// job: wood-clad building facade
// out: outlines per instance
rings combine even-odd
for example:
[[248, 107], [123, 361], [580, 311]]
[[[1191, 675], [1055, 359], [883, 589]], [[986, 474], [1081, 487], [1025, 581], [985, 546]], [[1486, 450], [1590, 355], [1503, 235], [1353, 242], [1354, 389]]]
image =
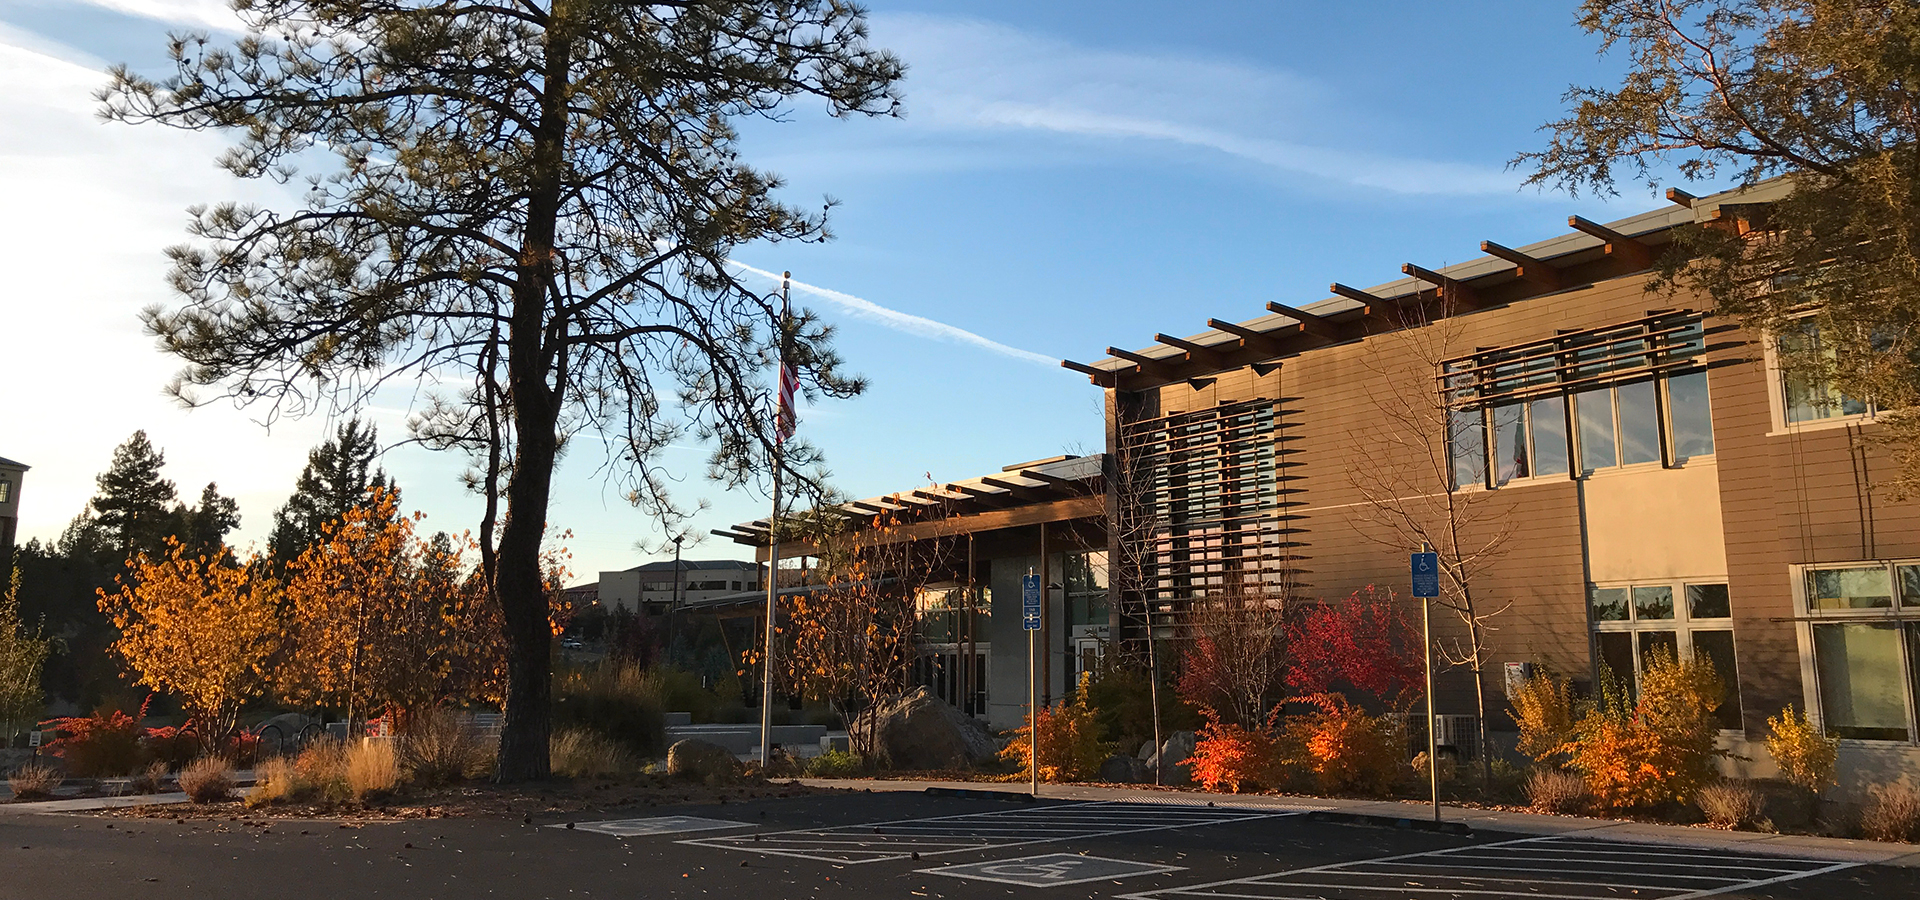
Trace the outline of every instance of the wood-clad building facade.
[[[1872, 438], [1876, 410], [1779, 368], [1767, 343], [1713, 314], [1706, 296], [1648, 289], [1654, 262], [1682, 226], [1746, 229], [1750, 212], [1786, 190], [1772, 183], [1706, 198], [1671, 192], [1672, 206], [1606, 225], [1571, 219], [1569, 234], [1515, 249], [1483, 242], [1484, 257], [1436, 271], [1408, 264], [1405, 278], [1364, 290], [1333, 284], [1330, 297], [1243, 321], [1207, 320], [1208, 330], [1135, 351], [1112, 347], [1095, 363], [1065, 362], [1105, 390], [1113, 612], [1146, 608], [1172, 634], [1187, 599], [1258, 585], [1299, 597], [1339, 597], [1373, 584], [1409, 594], [1408, 551], [1420, 548], [1408, 517], [1457, 534], [1456, 553], [1474, 556], [1469, 580], [1492, 631], [1488, 692], [1499, 701], [1507, 663], [1545, 665], [1590, 685], [1603, 666], [1627, 679], [1656, 648], [1711, 657], [1731, 686], [1722, 717], [1733, 766], [1764, 776], [1766, 719], [1791, 703], [1843, 738], [1842, 774], [1850, 779], [1920, 776], [1920, 501], [1896, 501], [1871, 487], [1894, 464]], [[1471, 683], [1457, 670], [1442, 677], [1441, 713], [1472, 714]], [[1436, 615], [1442, 639], [1460, 637], [1460, 625]], [[1511, 730], [1502, 700], [1488, 725]]]

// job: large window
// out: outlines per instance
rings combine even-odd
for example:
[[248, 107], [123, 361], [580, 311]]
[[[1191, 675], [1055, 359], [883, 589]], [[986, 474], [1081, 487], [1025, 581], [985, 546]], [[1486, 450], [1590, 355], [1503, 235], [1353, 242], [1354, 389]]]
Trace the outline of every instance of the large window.
[[1692, 313], [1662, 314], [1624, 325], [1567, 334], [1545, 341], [1485, 352], [1444, 363], [1441, 391], [1449, 408], [1448, 442], [1455, 488], [1498, 487], [1520, 480], [1651, 464], [1681, 465], [1714, 452], [1701, 316]]
[[1716, 713], [1724, 730], [1742, 728], [1738, 673], [1729, 591], [1725, 583], [1680, 581], [1590, 586], [1589, 612], [1593, 630], [1596, 678], [1609, 678], [1635, 695], [1649, 659], [1661, 650], [1677, 659], [1697, 655], [1711, 661], [1726, 690]]
[[1916, 741], [1915, 703], [1920, 694], [1920, 560], [1821, 566], [1805, 570], [1803, 584], [1817, 700], [1827, 733], [1852, 739]]
[[1108, 585], [1108, 555], [1105, 550], [1065, 554], [1064, 558], [1065, 584], [1070, 626], [1102, 627], [1109, 624]]
[[1819, 323], [1815, 319], [1807, 318], [1781, 333], [1777, 339], [1780, 356], [1797, 360], [1799, 365], [1789, 365], [1783, 359], [1780, 369], [1784, 418], [1787, 424], [1793, 424], [1864, 415], [1871, 411], [1869, 403], [1843, 394], [1818, 370], [1823, 363], [1831, 363], [1835, 357], [1834, 349], [1822, 343]]

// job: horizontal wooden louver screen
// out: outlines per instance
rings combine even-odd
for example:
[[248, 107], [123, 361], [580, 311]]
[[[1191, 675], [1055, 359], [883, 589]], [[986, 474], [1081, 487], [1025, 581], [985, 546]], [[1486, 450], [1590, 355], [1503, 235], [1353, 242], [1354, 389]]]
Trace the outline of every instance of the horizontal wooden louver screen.
[[1300, 541], [1290, 497], [1298, 492], [1280, 459], [1287, 453], [1282, 404], [1274, 399], [1259, 399], [1170, 415], [1127, 426], [1122, 436], [1140, 521], [1147, 524], [1131, 538], [1145, 544], [1133, 550], [1144, 563], [1140, 589], [1160, 620], [1177, 619], [1186, 599], [1237, 589], [1262, 589], [1277, 593], [1299, 586]]
[[1561, 334], [1553, 338], [1495, 349], [1443, 361], [1439, 375], [1439, 390], [1450, 408], [1468, 410], [1640, 379], [1704, 365], [1706, 347], [1702, 314], [1686, 310], [1656, 314], [1628, 323]]

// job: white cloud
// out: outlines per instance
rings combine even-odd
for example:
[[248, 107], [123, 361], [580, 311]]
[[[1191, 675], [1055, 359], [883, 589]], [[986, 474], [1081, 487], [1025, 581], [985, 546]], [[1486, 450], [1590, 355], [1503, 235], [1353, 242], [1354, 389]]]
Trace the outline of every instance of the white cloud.
[[[1057, 359], [1000, 343], [964, 329], [920, 316], [895, 310], [852, 295], [790, 279], [791, 287], [829, 301], [858, 317], [895, 330], [924, 337], [970, 345], [1025, 361], [1051, 367], [1059, 365]], [[775, 283], [781, 280], [781, 275], [729, 259], [730, 264]]]
[[155, 20], [172, 25], [236, 32], [241, 31], [241, 24], [230, 4], [224, 0], [66, 0], [65, 5], [89, 5], [128, 15]]
[[247, 413], [226, 407], [183, 412], [160, 391], [179, 362], [158, 352], [135, 318], [140, 307], [169, 300], [162, 249], [183, 239], [187, 205], [222, 198], [263, 199], [274, 187], [236, 182], [212, 164], [223, 143], [218, 136], [98, 122], [90, 94], [107, 80], [94, 61], [59, 45], [5, 28], [0, 36], [0, 120], [0, 196], [7, 196], [9, 214], [0, 218], [0, 267], [10, 274], [4, 322], [9, 346], [0, 356], [0, 384], [6, 385], [8, 427], [0, 441], [0, 454], [33, 466], [22, 488], [22, 537], [52, 537], [85, 504], [114, 447], [140, 427], [168, 454], [167, 473], [188, 501], [210, 480], [241, 502], [247, 538], [264, 536], [272, 508], [284, 499], [304, 458], [326, 424], [315, 419], [263, 429]]
[[926, 130], [981, 133], [1025, 131], [1203, 148], [1292, 174], [1404, 194], [1517, 194], [1519, 179], [1499, 166], [1408, 157], [1351, 147], [1356, 135], [1388, 143], [1396, 138], [1342, 100], [1334, 87], [1282, 71], [1237, 63], [1174, 55], [1118, 52], [1090, 48], [979, 20], [945, 16], [876, 14], [873, 42], [898, 52], [910, 65], [905, 88], [910, 124]]

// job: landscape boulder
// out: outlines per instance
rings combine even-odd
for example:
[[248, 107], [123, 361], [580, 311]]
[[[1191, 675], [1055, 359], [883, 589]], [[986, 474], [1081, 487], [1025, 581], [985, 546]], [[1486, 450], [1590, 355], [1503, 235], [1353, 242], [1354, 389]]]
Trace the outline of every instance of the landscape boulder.
[[740, 771], [740, 763], [733, 753], [718, 744], [698, 739], [684, 739], [669, 746], [667, 754], [667, 771], [670, 776], [703, 781], [725, 780], [737, 777]]
[[997, 743], [985, 726], [937, 697], [923, 686], [881, 701], [875, 708], [855, 716], [850, 728], [856, 743], [872, 747], [881, 765], [896, 769], [921, 770], [945, 770], [964, 769], [993, 757], [998, 751]]
[[1102, 763], [1099, 772], [1099, 778], [1102, 782], [1124, 784], [1137, 784], [1151, 782], [1150, 771], [1144, 760], [1136, 756], [1119, 754], [1110, 757]]
[[1149, 777], [1155, 766], [1159, 766], [1161, 771], [1161, 784], [1169, 786], [1182, 786], [1193, 784], [1191, 767], [1185, 763], [1194, 754], [1196, 747], [1196, 734], [1190, 731], [1178, 731], [1170, 735], [1159, 751], [1145, 762]]

